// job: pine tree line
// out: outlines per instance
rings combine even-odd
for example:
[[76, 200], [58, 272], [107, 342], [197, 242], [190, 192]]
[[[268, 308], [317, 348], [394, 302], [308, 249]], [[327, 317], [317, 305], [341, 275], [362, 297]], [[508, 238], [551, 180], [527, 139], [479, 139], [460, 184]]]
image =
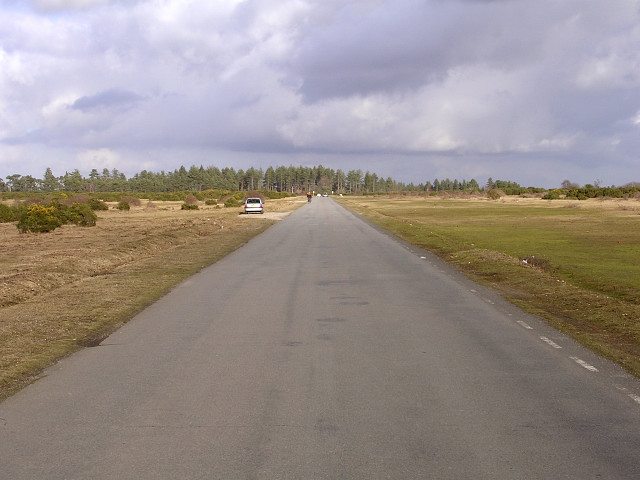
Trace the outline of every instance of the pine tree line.
[[6, 176], [6, 182], [0, 179], [0, 192], [50, 193], [59, 191], [81, 193], [121, 192], [126, 193], [164, 193], [182, 191], [200, 192], [207, 190], [244, 191], [263, 190], [293, 193], [311, 191], [359, 194], [369, 194], [399, 192], [429, 192], [452, 191], [473, 192], [498, 188], [514, 194], [523, 189], [515, 182], [489, 179], [486, 185], [480, 186], [476, 180], [438, 179], [417, 184], [398, 182], [390, 177], [384, 178], [368, 171], [333, 169], [320, 165], [311, 167], [280, 166], [276, 167], [242, 169], [194, 166], [187, 169], [183, 166], [171, 172], [152, 172], [144, 170], [128, 178], [116, 169], [104, 169], [100, 172], [93, 168], [86, 178], [76, 169], [61, 176], [55, 176], [51, 168], [47, 168], [41, 179], [28, 175], [24, 176], [17, 174]]
[[27, 175], [14, 174], [6, 177], [6, 182], [0, 179], [0, 191], [39, 193], [46, 193], [59, 191], [72, 192], [129, 192], [133, 193], [218, 190], [238, 191], [261, 190], [271, 190], [291, 193], [310, 190], [319, 191], [333, 191], [337, 193], [372, 193], [402, 191], [408, 189], [406, 185], [389, 177], [385, 179], [370, 171], [352, 170], [345, 173], [342, 169], [335, 170], [321, 166], [303, 167], [284, 166], [270, 167], [265, 170], [252, 167], [246, 170], [230, 168], [192, 166], [188, 169], [183, 166], [171, 172], [162, 171], [157, 173], [144, 170], [128, 178], [116, 169], [104, 169], [100, 172], [94, 168], [86, 178], [76, 169], [61, 176], [55, 176], [50, 168], [47, 168], [42, 179]]

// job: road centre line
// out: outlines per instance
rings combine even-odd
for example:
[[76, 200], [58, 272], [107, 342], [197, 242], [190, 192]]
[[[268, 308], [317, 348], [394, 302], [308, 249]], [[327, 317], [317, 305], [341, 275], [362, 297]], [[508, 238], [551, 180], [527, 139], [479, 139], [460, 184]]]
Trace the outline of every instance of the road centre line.
[[582, 360], [577, 357], [571, 356], [573, 357], [569, 357], [581, 366], [586, 369], [593, 372], [598, 372], [599, 370], [595, 367]]
[[563, 348], [552, 340], [544, 336], [541, 336], [540, 339], [554, 348], [559, 349]]
[[517, 323], [522, 326], [522, 327], [526, 329], [531, 330], [534, 328], [532, 327], [525, 322], [521, 320], [518, 320]]

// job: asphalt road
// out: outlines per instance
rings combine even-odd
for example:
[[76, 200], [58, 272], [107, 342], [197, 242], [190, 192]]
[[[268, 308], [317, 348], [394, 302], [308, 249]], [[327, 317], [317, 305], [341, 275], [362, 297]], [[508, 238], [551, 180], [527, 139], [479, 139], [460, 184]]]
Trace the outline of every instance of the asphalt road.
[[640, 477], [640, 391], [638, 381], [484, 289], [468, 281], [431, 256], [374, 229], [329, 199], [316, 198], [239, 250], [185, 282], [96, 347], [86, 349], [50, 368], [45, 377], [0, 405], [0, 479], [378, 479], [636, 479]]

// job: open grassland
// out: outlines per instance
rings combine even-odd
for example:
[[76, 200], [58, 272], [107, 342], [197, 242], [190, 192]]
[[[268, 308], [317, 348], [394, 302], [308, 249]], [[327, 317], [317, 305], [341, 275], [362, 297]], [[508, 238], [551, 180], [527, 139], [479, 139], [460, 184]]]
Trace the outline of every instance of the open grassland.
[[553, 201], [508, 197], [496, 201], [480, 198], [461, 199], [432, 197], [351, 197], [340, 200], [344, 205], [409, 242], [431, 251], [459, 268], [474, 280], [497, 289], [508, 299], [527, 311], [542, 316], [552, 325], [603, 355], [619, 363], [636, 375], [640, 376], [640, 200], [619, 200]]
[[181, 202], [149, 202], [128, 211], [116, 211], [114, 203], [108, 211], [98, 212], [99, 219], [95, 227], [80, 227], [67, 225], [45, 234], [20, 234], [15, 223], [0, 223], [0, 401], [33, 380], [42, 369], [79, 348], [94, 345], [182, 280], [234, 250], [298, 206], [307, 202], [289, 198], [278, 200], [267, 200], [265, 215], [238, 215], [242, 208], [219, 208], [201, 205], [199, 210], [181, 210]]

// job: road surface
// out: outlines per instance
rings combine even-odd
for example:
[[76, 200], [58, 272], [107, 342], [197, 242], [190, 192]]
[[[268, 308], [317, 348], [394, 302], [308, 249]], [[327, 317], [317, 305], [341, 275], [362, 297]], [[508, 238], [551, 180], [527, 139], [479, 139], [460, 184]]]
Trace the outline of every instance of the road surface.
[[640, 390], [635, 379], [482, 288], [468, 281], [432, 256], [396, 240], [365, 223], [330, 199], [317, 198], [221, 261], [183, 283], [97, 347], [85, 349], [50, 368], [43, 378], [0, 405], [0, 479], [277, 479], [640, 479]]

